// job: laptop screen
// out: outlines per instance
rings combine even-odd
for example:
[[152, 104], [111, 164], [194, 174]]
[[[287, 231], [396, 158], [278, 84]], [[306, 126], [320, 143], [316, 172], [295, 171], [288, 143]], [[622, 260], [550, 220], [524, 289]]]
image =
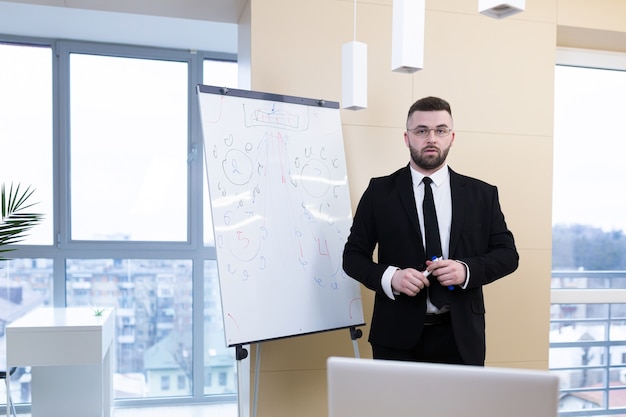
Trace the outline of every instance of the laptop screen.
[[329, 417], [457, 417], [554, 417], [558, 416], [558, 400], [559, 384], [558, 377], [545, 371], [407, 362], [367, 359], [331, 357], [327, 361]]

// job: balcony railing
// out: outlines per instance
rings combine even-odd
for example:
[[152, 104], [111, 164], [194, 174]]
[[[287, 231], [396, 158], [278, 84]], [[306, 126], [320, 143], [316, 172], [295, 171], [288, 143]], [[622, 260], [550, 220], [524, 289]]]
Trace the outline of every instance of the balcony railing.
[[550, 355], [549, 362], [550, 372], [559, 375], [561, 382], [559, 410], [560, 416], [626, 416], [626, 271], [552, 271], [550, 343]]

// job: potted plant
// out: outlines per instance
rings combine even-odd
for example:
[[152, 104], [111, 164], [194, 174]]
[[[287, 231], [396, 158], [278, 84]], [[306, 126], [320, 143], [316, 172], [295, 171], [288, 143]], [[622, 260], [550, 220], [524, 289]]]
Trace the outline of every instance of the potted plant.
[[14, 250], [14, 248], [7, 248], [6, 245], [18, 243], [23, 240], [29, 230], [40, 222], [43, 217], [41, 213], [35, 213], [26, 211], [35, 204], [29, 202], [34, 192], [33, 188], [29, 186], [24, 189], [18, 183], [15, 187], [12, 183], [7, 191], [4, 183], [2, 183], [0, 190], [0, 261], [8, 260], [2, 254]]

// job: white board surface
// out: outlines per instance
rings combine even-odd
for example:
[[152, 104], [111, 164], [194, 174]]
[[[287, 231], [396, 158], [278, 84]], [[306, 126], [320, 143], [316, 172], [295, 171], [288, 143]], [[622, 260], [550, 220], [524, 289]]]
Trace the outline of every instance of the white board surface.
[[231, 346], [362, 325], [363, 317], [360, 284], [346, 275], [342, 267], [342, 252], [352, 221], [346, 165], [338, 103], [202, 85], [198, 89], [210, 201], [216, 247], [223, 316], [227, 345]]

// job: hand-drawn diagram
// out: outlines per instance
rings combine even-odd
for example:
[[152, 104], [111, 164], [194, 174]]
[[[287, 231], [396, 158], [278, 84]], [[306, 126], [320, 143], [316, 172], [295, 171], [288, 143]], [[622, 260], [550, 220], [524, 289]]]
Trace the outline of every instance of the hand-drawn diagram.
[[[363, 324], [360, 308], [360, 288], [356, 282], [346, 276], [341, 267], [341, 256], [351, 223], [351, 211], [343, 145], [338, 109], [273, 100], [259, 97], [224, 95], [214, 90], [199, 91], [209, 188], [227, 340], [232, 345]], [[355, 301], [359, 306], [355, 315]]]

